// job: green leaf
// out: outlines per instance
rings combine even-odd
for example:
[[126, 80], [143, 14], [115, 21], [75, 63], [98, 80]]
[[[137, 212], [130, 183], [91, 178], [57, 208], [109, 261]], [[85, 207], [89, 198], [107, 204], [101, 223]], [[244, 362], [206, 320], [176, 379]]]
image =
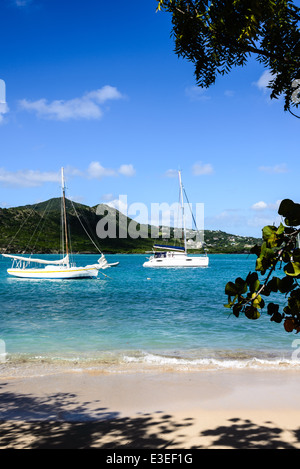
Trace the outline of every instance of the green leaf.
[[285, 199], [281, 201], [278, 211], [278, 214], [283, 216], [284, 217], [288, 217], [293, 213], [294, 209], [294, 205], [295, 205], [293, 201], [289, 199]]
[[248, 306], [245, 310], [245, 315], [248, 319], [255, 320], [259, 318], [260, 316], [260, 314], [257, 309], [253, 306]]
[[235, 284], [237, 289], [237, 293], [240, 294], [246, 293], [247, 291], [247, 282], [241, 278], [240, 277], [235, 280]]
[[267, 284], [268, 289], [273, 292], [277, 292], [278, 291], [280, 279], [276, 277], [273, 277]]
[[261, 246], [256, 245], [254, 246], [250, 249], [250, 253], [253, 254], [257, 255], [259, 257], [261, 253]]
[[229, 295], [228, 295], [228, 304], [224, 304], [224, 307], [229, 308], [231, 308], [234, 304], [238, 297], [238, 295], [235, 295], [233, 300], [231, 300], [231, 296]]
[[253, 299], [252, 302], [252, 306], [253, 306], [258, 309], [262, 309], [264, 307], [265, 303], [263, 299], [262, 299], [260, 295], [256, 296], [255, 294], [252, 295]]
[[268, 313], [271, 317], [271, 321], [273, 321], [277, 323], [281, 323], [283, 319], [284, 315], [280, 313], [279, 312], [279, 306], [278, 304], [270, 303], [268, 305], [267, 311]]
[[275, 226], [265, 226], [262, 231], [263, 239], [266, 241], [272, 236], [276, 233], [277, 229]]
[[284, 233], [285, 229], [284, 225], [281, 223], [280, 224], [280, 225], [277, 230], [276, 233], [278, 235], [282, 235]]
[[268, 304], [267, 311], [268, 315], [269, 315], [273, 316], [272, 315], [279, 312], [279, 305], [277, 304], [275, 304], [271, 302], [271, 303]]
[[278, 288], [281, 293], [287, 293], [291, 291], [294, 287], [294, 280], [291, 276], [287, 276], [280, 279], [278, 279]]
[[300, 249], [298, 248], [294, 250], [293, 250], [292, 254], [292, 258], [293, 262], [295, 262], [299, 263], [300, 261]]
[[234, 316], [238, 318], [240, 313], [242, 309], [242, 306], [238, 304], [236, 304], [235, 306], [234, 304], [233, 311]]
[[298, 262], [290, 262], [284, 267], [284, 271], [286, 274], [287, 275], [292, 277], [296, 277], [300, 276], [300, 263]]
[[260, 282], [258, 278], [258, 274], [255, 272], [251, 273], [251, 272], [247, 275], [246, 281], [249, 286], [249, 288], [252, 293], [258, 291], [258, 290], [260, 286]]
[[281, 203], [278, 211], [279, 215], [281, 215], [286, 218], [285, 219], [285, 224], [288, 226], [296, 226], [300, 224], [300, 204], [294, 203], [292, 200], [288, 199], [284, 199]]
[[283, 262], [288, 263], [290, 260], [291, 256], [290, 252], [288, 252], [284, 251], [282, 254], [282, 258]]
[[231, 282], [228, 282], [225, 287], [225, 294], [230, 296], [234, 296], [240, 294], [240, 295], [247, 292], [247, 285], [246, 281], [239, 277], [235, 281], [235, 283]]
[[231, 296], [235, 296], [237, 294], [237, 290], [236, 285], [232, 282], [228, 282], [225, 287], [225, 294]]

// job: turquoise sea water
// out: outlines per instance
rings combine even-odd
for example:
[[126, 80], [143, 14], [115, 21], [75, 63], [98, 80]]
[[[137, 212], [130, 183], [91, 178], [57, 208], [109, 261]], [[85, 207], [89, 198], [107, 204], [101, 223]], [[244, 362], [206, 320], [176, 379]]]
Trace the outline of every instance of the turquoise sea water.
[[[105, 277], [100, 273], [98, 279], [66, 280], [37, 280], [19, 279], [8, 276], [6, 269], [12, 264], [8, 259], [0, 258], [0, 340], [5, 349], [6, 354], [1, 366], [42, 363], [55, 364], [67, 363], [71, 366], [99, 367], [107, 371], [147, 368], [189, 370], [218, 368], [265, 367], [300, 367], [297, 356], [297, 335], [285, 333], [282, 325], [271, 323], [266, 310], [258, 321], [251, 321], [243, 317], [237, 319], [223, 306], [227, 299], [224, 293], [225, 284], [239, 276], [245, 276], [255, 267], [255, 257], [244, 255], [211, 255], [209, 268], [183, 269], [147, 269], [142, 266], [146, 255], [106, 255], [109, 262], [120, 262], [119, 266], [102, 271], [110, 277]], [[74, 259], [79, 266], [96, 262], [99, 256], [76, 255]], [[54, 256], [42, 256], [49, 259]]]

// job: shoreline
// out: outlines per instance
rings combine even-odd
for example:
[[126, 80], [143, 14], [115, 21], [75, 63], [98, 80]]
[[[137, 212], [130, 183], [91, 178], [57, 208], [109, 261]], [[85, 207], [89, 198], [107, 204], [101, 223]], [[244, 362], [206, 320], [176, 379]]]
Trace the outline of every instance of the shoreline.
[[193, 372], [139, 372], [107, 374], [95, 369], [73, 372], [25, 377], [0, 378], [0, 448], [112, 448], [116, 449], [129, 448], [183, 449], [218, 448], [300, 448], [300, 402], [298, 398], [300, 379], [300, 371], [228, 370]]
[[190, 356], [181, 356], [173, 354], [135, 351], [117, 351], [105, 353], [78, 356], [41, 356], [21, 354], [0, 361], [0, 381], [15, 379], [27, 379], [35, 377], [77, 373], [112, 375], [141, 374], [155, 374], [160, 375], [166, 373], [184, 374], [229, 372], [257, 372], [300, 373], [300, 359], [291, 357], [288, 353], [275, 356], [271, 353], [259, 356], [249, 353], [239, 351], [235, 355], [231, 353], [222, 355]]

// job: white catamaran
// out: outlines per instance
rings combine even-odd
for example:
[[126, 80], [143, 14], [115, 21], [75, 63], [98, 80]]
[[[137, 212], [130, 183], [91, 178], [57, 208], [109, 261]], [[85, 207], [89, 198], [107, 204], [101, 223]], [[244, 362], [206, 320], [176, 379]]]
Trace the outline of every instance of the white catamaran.
[[181, 176], [181, 172], [178, 170], [181, 199], [181, 207], [182, 211], [183, 227], [184, 247], [180, 247], [165, 245], [161, 245], [155, 244], [153, 247], [153, 255], [142, 265], [145, 267], [149, 267], [153, 268], [158, 267], [207, 267], [209, 263], [209, 258], [206, 254], [199, 256], [192, 256], [188, 255], [187, 248], [187, 244], [185, 220], [183, 197], [183, 188]]
[[[64, 168], [61, 169], [62, 185], [62, 208], [63, 206], [62, 221], [63, 229], [62, 231], [63, 245], [65, 245], [65, 251], [66, 255], [61, 259], [52, 261], [48, 260], [9, 254], [1, 254], [5, 257], [13, 259], [13, 264], [11, 268], [7, 269], [8, 274], [16, 277], [34, 279], [68, 279], [91, 278], [97, 277], [100, 269], [106, 269], [110, 266], [102, 252], [97, 264], [89, 265], [82, 267], [70, 262], [67, 222], [65, 192]], [[32, 267], [31, 264], [36, 264], [36, 267]]]

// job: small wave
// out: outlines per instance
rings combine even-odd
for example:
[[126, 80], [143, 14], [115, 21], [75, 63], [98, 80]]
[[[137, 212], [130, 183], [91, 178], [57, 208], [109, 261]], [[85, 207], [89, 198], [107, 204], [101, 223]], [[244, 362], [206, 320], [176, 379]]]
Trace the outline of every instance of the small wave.
[[215, 356], [199, 356], [199, 351], [190, 351], [183, 356], [179, 354], [149, 352], [141, 351], [117, 351], [75, 356], [54, 356], [28, 355], [24, 354], [6, 357], [0, 364], [0, 377], [9, 376], [14, 377], [33, 376], [69, 372], [79, 372], [86, 371], [96, 373], [109, 373], [152, 372], [193, 372], [227, 370], [300, 370], [300, 361], [286, 356], [277, 357], [275, 353], [256, 355], [242, 351], [238, 352], [223, 352], [215, 353]]
[[184, 370], [196, 371], [207, 370], [234, 369], [274, 369], [278, 370], [285, 369], [300, 369], [300, 360], [284, 358], [259, 358], [255, 357], [241, 358], [198, 358], [191, 359], [167, 356], [149, 353], [145, 353], [139, 356], [125, 355], [124, 358], [125, 363], [132, 364], [149, 365], [157, 368], [161, 367], [163, 368], [170, 367], [177, 371]]

